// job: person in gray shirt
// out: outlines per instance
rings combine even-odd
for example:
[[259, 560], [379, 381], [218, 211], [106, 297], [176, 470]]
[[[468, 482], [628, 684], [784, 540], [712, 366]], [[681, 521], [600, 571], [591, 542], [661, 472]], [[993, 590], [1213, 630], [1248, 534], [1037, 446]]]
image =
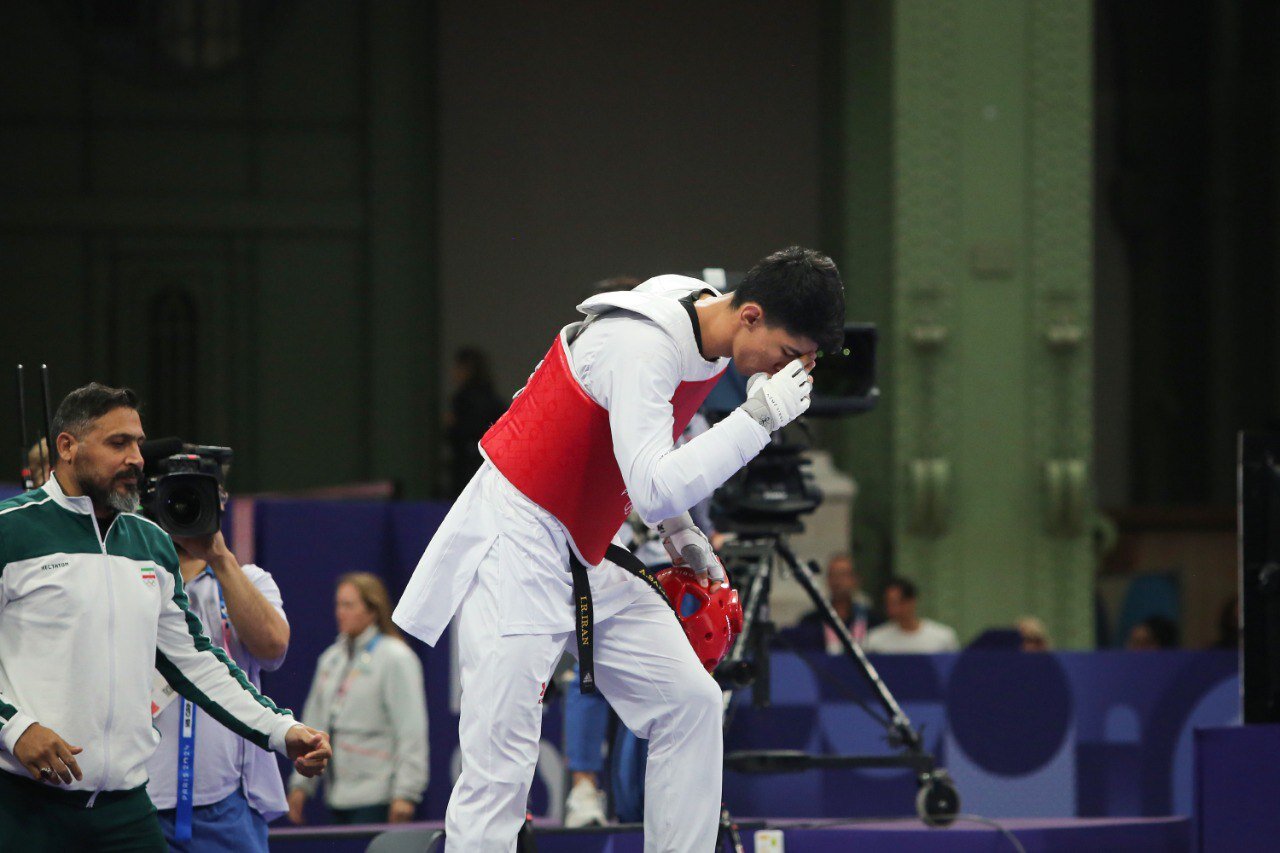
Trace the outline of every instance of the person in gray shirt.
[[[328, 721], [334, 753], [323, 798], [336, 824], [412, 821], [428, 781], [427, 715], [421, 663], [391, 620], [391, 605], [383, 582], [368, 572], [345, 573], [338, 581], [335, 596], [335, 614], [340, 633], [336, 641], [320, 657], [306, 703], [307, 718]], [[289, 781], [289, 819], [296, 824], [304, 823], [303, 808], [307, 799], [316, 793], [315, 781], [295, 773]]]

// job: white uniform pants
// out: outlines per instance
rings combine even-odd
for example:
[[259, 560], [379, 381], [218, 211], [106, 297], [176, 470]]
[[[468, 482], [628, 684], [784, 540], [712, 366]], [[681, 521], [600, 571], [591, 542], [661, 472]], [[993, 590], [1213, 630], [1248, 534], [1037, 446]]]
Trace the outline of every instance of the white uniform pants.
[[[597, 687], [630, 730], [649, 741], [645, 796], [645, 853], [713, 853], [721, 805], [722, 752], [721, 690], [697, 660], [688, 641], [665, 603], [653, 593], [595, 627], [594, 667]], [[460, 723], [461, 771], [446, 812], [446, 853], [510, 853], [522, 824], [537, 759], [545, 685], [565, 648], [576, 649], [573, 634], [500, 636], [495, 592], [498, 568], [495, 549], [483, 562], [456, 615], [462, 690]]]

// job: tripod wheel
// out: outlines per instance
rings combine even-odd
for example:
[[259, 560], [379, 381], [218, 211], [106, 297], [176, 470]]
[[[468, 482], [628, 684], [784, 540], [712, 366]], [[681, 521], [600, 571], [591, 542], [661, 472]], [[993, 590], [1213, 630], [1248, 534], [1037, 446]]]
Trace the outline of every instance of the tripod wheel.
[[922, 821], [932, 827], [947, 827], [953, 823], [960, 809], [960, 800], [956, 787], [946, 772], [940, 770], [923, 776], [916, 798], [916, 810]]

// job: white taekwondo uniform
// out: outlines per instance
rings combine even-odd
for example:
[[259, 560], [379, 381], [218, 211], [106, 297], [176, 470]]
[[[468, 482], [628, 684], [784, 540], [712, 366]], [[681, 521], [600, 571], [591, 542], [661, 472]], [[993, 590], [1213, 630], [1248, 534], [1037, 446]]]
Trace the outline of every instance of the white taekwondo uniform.
[[[392, 618], [409, 633], [433, 645], [456, 611], [462, 691], [460, 730], [463, 768], [445, 815], [448, 851], [513, 851], [538, 755], [542, 692], [563, 650], [575, 648], [569, 541], [563, 524], [518, 491], [487, 461], [462, 493], [427, 548]], [[597, 317], [570, 340], [570, 369], [586, 393], [607, 411], [615, 455], [633, 507], [649, 525], [679, 515], [710, 494], [768, 444], [769, 433], [740, 409], [678, 449], [674, 448], [672, 397], [680, 383], [710, 379], [725, 369], [727, 359], [707, 360], [699, 352], [691, 319], [680, 298], [709, 288], [696, 279], [670, 275], [650, 279], [634, 291], [597, 295], [578, 308]], [[668, 605], [640, 580], [607, 561], [589, 569], [595, 618], [595, 666], [597, 686], [632, 732], [650, 740], [645, 815], [647, 852], [687, 853], [714, 847], [720, 804], [722, 747], [720, 690], [697, 659]]]

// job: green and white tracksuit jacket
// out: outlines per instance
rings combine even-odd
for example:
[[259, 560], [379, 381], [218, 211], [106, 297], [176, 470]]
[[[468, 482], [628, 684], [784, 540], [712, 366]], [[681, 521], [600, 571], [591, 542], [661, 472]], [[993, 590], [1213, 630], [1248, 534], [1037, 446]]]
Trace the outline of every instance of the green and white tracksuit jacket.
[[84, 750], [76, 759], [85, 777], [70, 789], [96, 792], [133, 789], [147, 782], [146, 762], [160, 740], [151, 717], [152, 682], [157, 669], [177, 690], [231, 730], [259, 746], [285, 753], [285, 734], [297, 721], [256, 691], [239, 668], [209, 640], [199, 620], [189, 612], [173, 542], [161, 528], [137, 514], [119, 514], [104, 530], [92, 510], [90, 498], [67, 496], [53, 477], [44, 487], [0, 503], [0, 770], [31, 778], [12, 751], [26, 728], [37, 722]]

